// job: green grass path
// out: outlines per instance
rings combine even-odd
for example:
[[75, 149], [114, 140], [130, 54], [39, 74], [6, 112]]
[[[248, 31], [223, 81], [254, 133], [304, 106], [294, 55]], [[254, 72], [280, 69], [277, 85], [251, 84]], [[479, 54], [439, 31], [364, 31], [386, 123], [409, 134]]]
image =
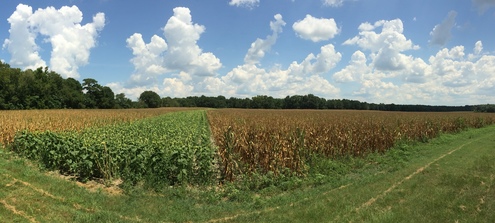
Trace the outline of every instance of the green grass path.
[[206, 199], [199, 192], [185, 195], [185, 190], [169, 191], [163, 194], [111, 195], [104, 192], [90, 192], [72, 182], [42, 173], [22, 159], [16, 158], [0, 149], [0, 222], [495, 222], [495, 151], [495, 125], [487, 128], [466, 131], [456, 135], [445, 135], [426, 144], [418, 144], [408, 151], [407, 160], [400, 165], [387, 165], [388, 160], [375, 157], [367, 158], [365, 167], [354, 171], [336, 181], [317, 186], [308, 186], [288, 192], [279, 192], [265, 198], [266, 193], [256, 194], [262, 197], [245, 201], [229, 201], [214, 197]]

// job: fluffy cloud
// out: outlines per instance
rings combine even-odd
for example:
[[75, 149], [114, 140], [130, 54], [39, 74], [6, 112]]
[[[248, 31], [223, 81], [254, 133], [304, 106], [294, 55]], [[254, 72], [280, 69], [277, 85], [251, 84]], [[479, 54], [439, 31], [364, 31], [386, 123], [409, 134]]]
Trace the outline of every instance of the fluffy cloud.
[[[286, 70], [279, 65], [268, 68], [262, 68], [260, 64], [267, 51], [276, 43], [278, 35], [285, 24], [281, 15], [277, 14], [270, 23], [272, 34], [263, 39], [256, 39], [247, 51], [244, 64], [239, 65], [230, 71], [224, 76], [206, 76], [194, 75], [186, 70], [180, 70], [178, 74], [173, 74], [169, 77], [164, 78], [162, 82], [148, 81], [149, 88], [161, 95], [176, 97], [181, 97], [193, 95], [219, 95], [241, 97], [249, 97], [260, 94], [264, 94], [276, 97], [284, 97], [288, 95], [312, 93], [323, 97], [338, 97], [340, 90], [334, 86], [323, 76], [336, 66], [342, 56], [332, 44], [323, 45], [318, 54], [309, 54], [300, 62], [293, 61]], [[164, 54], [163, 69], [171, 70], [166, 61], [167, 55], [175, 43], [167, 38], [168, 44], [154, 36], [149, 44], [145, 44], [140, 35], [134, 35], [127, 41], [135, 56], [131, 62], [144, 71], [146, 67], [150, 67], [149, 59], [143, 61], [139, 54], [144, 58], [160, 58], [159, 54]], [[111, 83], [109, 85], [116, 92], [123, 92], [131, 98], [137, 98], [146, 86], [124, 86], [120, 83]], [[157, 75], [147, 75], [138, 78], [146, 77], [156, 79]], [[198, 37], [192, 37], [193, 41]]]
[[432, 75], [432, 71], [431, 66], [428, 65], [423, 59], [419, 58], [408, 57], [409, 61], [404, 69], [400, 72], [399, 72], [398, 76], [403, 78], [403, 81], [411, 83], [425, 83]]
[[477, 55], [481, 53], [483, 49], [482, 43], [481, 41], [477, 41], [475, 44], [474, 50], [473, 50], [475, 55]]
[[34, 69], [46, 66], [45, 60], [42, 60], [38, 52], [38, 47], [35, 41], [37, 34], [30, 30], [30, 18], [33, 14], [32, 9], [30, 6], [19, 4], [14, 12], [7, 20], [11, 24], [11, 28], [9, 30], [10, 38], [4, 41], [3, 48], [7, 48], [11, 56], [10, 64], [26, 69]]
[[[345, 84], [352, 93], [347, 93], [343, 96], [370, 102], [376, 102], [410, 104], [439, 104], [458, 105], [484, 103], [495, 100], [492, 93], [495, 89], [495, 56], [482, 54], [483, 48], [482, 42], [478, 41], [474, 44], [472, 54], [466, 54], [464, 45], [440, 49], [436, 54], [431, 56], [426, 60], [406, 54], [408, 50], [419, 49], [403, 35], [403, 28], [401, 20], [391, 21], [379, 21], [373, 24], [369, 23], [364, 23], [359, 26], [359, 35], [343, 42], [347, 45], [355, 45], [361, 47], [352, 56], [347, 66], [336, 72], [332, 78], [336, 82]], [[380, 33], [374, 30], [379, 27], [383, 27]], [[369, 50], [368, 56], [364, 53]]]
[[[288, 67], [277, 65], [270, 67], [263, 67], [262, 62], [265, 55], [277, 41], [285, 23], [280, 15], [275, 15], [270, 24], [271, 34], [263, 39], [256, 39], [247, 50], [244, 63], [234, 68], [224, 76], [214, 75], [201, 76], [187, 69], [177, 69], [166, 62], [167, 55], [175, 43], [166, 37], [167, 41], [159, 37], [153, 37], [147, 45], [139, 35], [129, 39], [134, 55], [141, 55], [145, 58], [158, 58], [159, 67], [153, 68], [158, 73], [161, 68], [172, 74], [159, 81], [155, 81], [147, 87], [142, 86], [127, 88], [115, 83], [108, 85], [117, 92], [121, 91], [135, 99], [145, 90], [152, 90], [163, 96], [181, 97], [193, 95], [219, 95], [239, 97], [250, 97], [254, 95], [268, 95], [276, 97], [284, 97], [288, 95], [311, 93], [325, 98], [350, 98], [369, 102], [411, 104], [442, 104], [457, 105], [483, 103], [495, 99], [493, 95], [495, 88], [495, 56], [484, 53], [482, 41], [478, 41], [471, 46], [468, 54], [463, 46], [442, 49], [425, 59], [409, 55], [408, 51], [420, 48], [404, 35], [403, 23], [399, 19], [387, 21], [383, 20], [372, 23], [363, 23], [358, 28], [359, 34], [345, 41], [343, 45], [351, 45], [359, 48], [352, 55], [348, 64], [339, 70], [334, 71], [331, 79], [327, 78], [341, 60], [342, 56], [331, 43], [321, 46], [320, 51], [308, 55], [290, 63]], [[154, 63], [148, 64], [142, 61], [138, 56], [131, 61], [137, 67], [140, 63], [144, 71], [150, 73], [144, 77], [159, 79], [157, 75], [153, 75], [153, 71], [147, 71], [143, 68], [151, 68]], [[195, 44], [204, 27], [200, 26], [187, 26], [191, 33], [200, 33], [196, 36], [189, 35], [190, 40], [183, 41]], [[174, 65], [180, 64], [189, 66], [188, 64], [175, 61]], [[344, 93], [338, 88], [346, 89]]]
[[480, 95], [481, 97], [490, 98], [493, 102], [493, 93], [495, 90], [495, 56], [491, 55], [483, 55], [479, 60], [475, 62], [474, 67], [476, 71], [475, 76], [479, 79], [475, 82], [476, 84], [477, 90], [475, 93]]
[[11, 55], [11, 64], [25, 69], [30, 68], [36, 68], [47, 64], [42, 60], [38, 52], [39, 48], [35, 41], [38, 34], [42, 35], [46, 37], [45, 41], [50, 42], [52, 47], [50, 63], [51, 69], [61, 74], [65, 77], [79, 77], [78, 68], [88, 63], [91, 48], [95, 47], [98, 34], [103, 28], [105, 24], [105, 17], [103, 13], [96, 14], [93, 18], [93, 22], [81, 25], [83, 15], [81, 11], [75, 6], [70, 7], [64, 6], [57, 10], [51, 6], [44, 9], [38, 9], [33, 13], [31, 6], [19, 4], [13, 14], [9, 17], [8, 21], [11, 25], [10, 31], [10, 37], [4, 41], [3, 47], [8, 49]]
[[259, 0], [231, 0], [229, 3], [229, 5], [233, 6], [242, 7], [252, 8], [258, 6], [259, 2]]
[[367, 97], [368, 98], [372, 98], [375, 100], [384, 100], [384, 101], [388, 100], [397, 96], [397, 92], [399, 89], [399, 87], [393, 83], [380, 80], [381, 79], [371, 79], [367, 80], [363, 80], [361, 84], [362, 84], [361, 88], [357, 91], [354, 92], [354, 95]]
[[[458, 105], [484, 103], [488, 100], [494, 100], [493, 93], [495, 89], [495, 56], [489, 55], [481, 55], [482, 49], [482, 42], [478, 41], [474, 44], [473, 53], [466, 56], [464, 46], [457, 46], [450, 48], [443, 48], [433, 55], [426, 61], [403, 53], [398, 54], [402, 57], [403, 66], [399, 69], [392, 70], [376, 69], [376, 52], [380, 51], [383, 43], [360, 39], [351, 40], [363, 49], [372, 51], [368, 57], [372, 60], [368, 62], [365, 54], [358, 50], [352, 56], [348, 65], [333, 75], [333, 80], [340, 83], [350, 83], [352, 93], [346, 96], [370, 102], [376, 102], [410, 104], [443, 104]], [[404, 43], [405, 38], [392, 38], [387, 45], [409, 45]], [[368, 23], [360, 25], [360, 30], [372, 30], [374, 26]], [[393, 58], [390, 54], [384, 54], [386, 60]], [[410, 44], [409, 46], [401, 49], [415, 48]]]
[[297, 35], [302, 38], [316, 42], [327, 40], [332, 38], [336, 35], [340, 33], [340, 29], [338, 28], [336, 23], [333, 18], [328, 19], [322, 18], [316, 18], [308, 14], [303, 20], [298, 21], [293, 24], [293, 28]]
[[165, 78], [163, 81], [163, 89], [161, 93], [164, 95], [172, 95], [176, 97], [185, 97], [189, 96], [190, 92], [192, 92], [194, 88], [193, 86], [186, 83], [184, 83], [184, 81], [177, 78]]
[[[371, 51], [371, 56], [374, 68], [381, 70], [386, 70], [390, 71], [403, 69], [406, 65], [409, 58], [401, 53], [408, 50], [414, 50], [419, 49], [419, 46], [413, 44], [412, 41], [406, 38], [403, 33], [403, 22], [399, 19], [387, 21], [383, 20], [375, 22], [374, 25], [367, 23], [361, 24], [358, 29], [360, 30], [359, 35], [347, 40], [342, 44], [347, 45], [357, 45], [363, 49]], [[374, 32], [377, 27], [383, 27], [380, 33]]]
[[364, 53], [358, 50], [358, 51], [354, 52], [348, 65], [344, 68], [333, 75], [333, 79], [339, 83], [346, 82], [356, 81], [360, 79], [362, 77], [359, 75], [365, 74], [370, 72], [369, 67], [368, 69], [367, 61], [366, 57]]
[[127, 39], [127, 46], [132, 49], [134, 57], [131, 61], [135, 68], [135, 74], [131, 78], [133, 82], [145, 84], [145, 83], [154, 82], [156, 81], [156, 76], [161, 74], [167, 71], [162, 65], [163, 61], [162, 53], [166, 51], [168, 47], [167, 43], [161, 38], [155, 35], [151, 38], [151, 42], [147, 44], [143, 41], [142, 34], [136, 33]]
[[298, 76], [293, 73], [295, 72], [292, 68], [284, 69], [277, 67], [267, 70], [259, 68], [254, 65], [245, 64], [235, 68], [220, 80], [227, 86], [231, 87], [226, 93], [243, 97], [259, 94], [264, 94], [276, 97], [284, 97], [288, 95], [301, 94], [307, 94], [311, 93], [326, 97], [335, 97], [339, 94], [340, 90], [334, 86], [327, 80], [320, 75], [313, 74], [309, 74], [306, 76]]
[[203, 52], [197, 43], [201, 35], [206, 30], [204, 26], [192, 23], [191, 11], [187, 8], [181, 7], [173, 8], [174, 14], [167, 22], [163, 29], [165, 39], [155, 35], [151, 38], [150, 43], [146, 44], [143, 39], [141, 34], [135, 33], [127, 39], [127, 45], [133, 52], [134, 58], [130, 59], [135, 68], [135, 72], [131, 77], [131, 85], [146, 85], [156, 81], [157, 76], [173, 71], [184, 72], [196, 76], [215, 76], [216, 72], [222, 65], [219, 59], [213, 54], [209, 52]]
[[169, 48], [168, 52], [165, 56], [166, 67], [178, 70], [184, 70], [192, 75], [207, 76], [215, 75], [215, 73], [221, 66], [220, 60], [211, 53], [207, 52], [203, 53], [201, 48], [197, 44], [201, 34], [206, 30], [204, 26], [192, 23], [192, 17], [188, 8], [178, 7], [173, 10], [174, 14], [168, 21], [164, 28], [164, 35], [169, 44]]
[[[412, 41], [407, 39], [403, 34], [403, 22], [399, 19], [385, 21], [387, 20], [381, 20], [376, 22], [372, 25], [368, 23], [364, 23], [359, 26], [359, 35], [345, 41], [344, 44], [351, 45], [355, 44], [359, 46], [364, 49], [376, 52], [386, 47], [390, 47], [395, 49], [399, 51], [403, 51], [413, 49], [419, 49], [419, 46], [413, 45]], [[381, 33], [374, 32], [375, 29], [381, 27], [382, 27]]]
[[493, 7], [495, 6], [495, 0], [472, 0], [473, 4], [477, 7], [480, 13], [484, 13], [488, 8]]
[[265, 39], [258, 39], [252, 43], [244, 59], [245, 63], [252, 64], [256, 64], [260, 62], [260, 59], [264, 57], [266, 52], [270, 50], [272, 45], [274, 45], [278, 37], [278, 34], [282, 32], [282, 27], [286, 24], [283, 20], [281, 14], [277, 14], [274, 16], [275, 20], [270, 22], [270, 27], [273, 33]]
[[431, 38], [429, 42], [430, 44], [444, 46], [447, 42], [451, 37], [451, 29], [454, 27], [455, 23], [455, 19], [458, 13], [454, 11], [450, 11], [445, 19], [440, 24], [436, 25], [430, 33]]
[[340, 90], [332, 85], [329, 81], [320, 76], [334, 68], [341, 58], [341, 54], [337, 52], [332, 44], [328, 44], [321, 47], [320, 52], [316, 56], [311, 53], [304, 60], [299, 63], [294, 60], [287, 69], [283, 69], [279, 66], [275, 66], [268, 70], [259, 67], [260, 61], [265, 54], [264, 52], [269, 49], [276, 41], [276, 34], [282, 31], [281, 29], [284, 24], [280, 15], [276, 15], [275, 20], [270, 23], [273, 33], [265, 39], [258, 39], [252, 44], [245, 57], [245, 64], [236, 67], [225, 76], [220, 79], [224, 85], [226, 90], [224, 92], [231, 95], [248, 96], [255, 94], [264, 94], [276, 97], [284, 97], [288, 95], [311, 93], [328, 97], [334, 97], [339, 94]]
[[331, 43], [321, 47], [319, 55], [310, 54], [300, 63], [292, 62], [288, 69], [291, 75], [300, 76], [307, 76], [311, 74], [321, 75], [329, 71], [336, 66], [336, 65], [341, 59], [342, 55], [338, 52], [336, 52], [334, 47]]

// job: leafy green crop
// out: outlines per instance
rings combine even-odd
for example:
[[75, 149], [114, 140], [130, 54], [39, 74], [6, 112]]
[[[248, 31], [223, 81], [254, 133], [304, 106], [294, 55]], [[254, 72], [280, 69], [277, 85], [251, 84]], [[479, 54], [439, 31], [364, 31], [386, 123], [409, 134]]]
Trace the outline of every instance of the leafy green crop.
[[46, 168], [52, 170], [58, 170], [62, 173], [75, 175], [82, 181], [95, 178], [102, 178], [106, 180], [121, 178], [125, 183], [133, 185], [143, 183], [155, 188], [166, 185], [187, 184], [204, 184], [213, 182], [214, 176], [214, 156], [215, 152], [211, 144], [207, 119], [204, 111], [185, 112], [171, 113], [130, 123], [124, 123], [98, 128], [92, 128], [77, 132], [70, 131], [59, 133], [49, 132], [34, 132], [22, 131], [17, 134], [12, 145], [14, 151], [29, 159], [38, 160]]

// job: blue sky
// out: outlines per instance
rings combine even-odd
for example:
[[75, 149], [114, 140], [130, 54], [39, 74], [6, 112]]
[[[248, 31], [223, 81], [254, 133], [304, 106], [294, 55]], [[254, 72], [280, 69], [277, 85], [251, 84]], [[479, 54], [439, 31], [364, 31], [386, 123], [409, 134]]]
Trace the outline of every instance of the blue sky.
[[281, 97], [297, 94], [312, 94], [329, 99], [344, 98], [379, 103], [453, 105], [495, 103], [495, 0], [321, 0], [309, 1], [297, 0], [151, 1], [82, 0], [62, 1], [5, 1], [0, 9], [0, 59], [14, 67], [25, 69], [46, 66], [66, 77], [73, 77], [81, 81], [85, 78], [93, 78], [103, 85], [110, 86], [115, 93], [123, 93], [135, 100], [144, 90], [153, 90], [162, 96], [180, 97], [196, 95], [247, 97], [262, 95]]

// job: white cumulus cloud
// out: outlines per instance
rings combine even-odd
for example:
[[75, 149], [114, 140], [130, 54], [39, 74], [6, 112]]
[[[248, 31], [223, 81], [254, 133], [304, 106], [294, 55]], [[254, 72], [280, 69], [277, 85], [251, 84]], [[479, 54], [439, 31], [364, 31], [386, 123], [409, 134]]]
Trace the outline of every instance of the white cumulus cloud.
[[286, 24], [283, 20], [281, 14], [277, 14], [274, 16], [275, 20], [270, 22], [270, 27], [272, 31], [272, 35], [267, 36], [266, 39], [258, 39], [254, 42], [253, 42], [248, 50], [248, 53], [246, 54], [244, 59], [245, 63], [254, 64], [259, 63], [261, 58], [265, 56], [266, 52], [270, 50], [272, 45], [274, 45], [278, 37], [278, 34], [282, 32], [282, 27]]
[[444, 46], [447, 42], [451, 37], [452, 36], [451, 31], [455, 24], [455, 19], [457, 15], [457, 11], [450, 11], [445, 19], [440, 24], [436, 25], [430, 33], [431, 38], [429, 42], [430, 44]]
[[33, 13], [31, 6], [19, 4], [13, 14], [9, 17], [8, 21], [11, 26], [10, 31], [10, 37], [4, 41], [3, 47], [8, 49], [11, 54], [11, 64], [25, 68], [36, 68], [40, 66], [46, 66], [46, 62], [40, 58], [39, 51], [39, 47], [36, 43], [37, 36], [40, 35], [47, 37], [43, 40], [51, 43], [52, 49], [50, 63], [51, 69], [59, 73], [65, 77], [79, 77], [78, 68], [88, 63], [91, 49], [96, 46], [96, 41], [98, 34], [105, 26], [105, 15], [102, 13], [97, 13], [93, 18], [93, 22], [82, 25], [83, 14], [77, 6], [68, 7], [64, 6], [59, 9], [52, 7], [48, 7], [44, 9], [38, 9]]
[[[352, 94], [347, 96], [370, 102], [375, 102], [409, 104], [438, 104], [459, 105], [485, 103], [495, 100], [493, 93], [495, 89], [495, 56], [490, 55], [472, 54], [466, 55], [464, 46], [457, 46], [442, 49], [425, 61], [423, 59], [404, 54], [404, 67], [399, 70], [386, 70], [376, 69], [373, 61], [367, 63], [365, 55], [360, 51], [356, 51], [348, 65], [333, 75], [333, 79], [339, 83], [352, 83], [351, 86], [360, 85], [356, 88], [351, 88]], [[474, 52], [481, 52], [482, 44], [480, 40], [475, 45]]]
[[151, 39], [150, 43], [146, 44], [143, 40], [142, 35], [137, 32], [127, 39], [127, 46], [132, 49], [134, 57], [131, 61], [135, 68], [135, 74], [130, 78], [134, 78], [133, 81], [139, 83], [144, 83], [157, 81], [155, 77], [167, 71], [167, 69], [162, 66], [163, 60], [162, 53], [166, 51], [168, 47], [167, 43], [160, 36], [154, 35]]
[[340, 91], [322, 76], [330, 70], [335, 67], [341, 58], [341, 54], [337, 52], [332, 44], [328, 44], [321, 47], [320, 52], [316, 55], [311, 53], [301, 62], [292, 62], [289, 67], [285, 69], [278, 65], [268, 68], [261, 67], [260, 60], [265, 56], [265, 52], [269, 50], [276, 42], [278, 33], [282, 32], [282, 28], [285, 24], [281, 15], [276, 14], [270, 24], [272, 34], [264, 39], [258, 39], [254, 41], [245, 56], [245, 63], [236, 67], [230, 71], [223, 77], [209, 77], [194, 85], [194, 92], [198, 93], [213, 94], [222, 94], [227, 96], [248, 97], [255, 95], [269, 95], [275, 97], [284, 97], [288, 95], [313, 93], [320, 96], [331, 97], [337, 97]]
[[164, 95], [178, 97], [186, 97], [191, 95], [189, 94], [193, 91], [194, 87], [193, 86], [186, 83], [184, 83], [184, 81], [177, 78], [165, 78], [163, 81], [163, 89], [161, 93]]
[[[342, 55], [335, 51], [333, 44], [328, 44], [321, 47], [320, 51], [317, 55], [309, 54], [304, 60], [299, 63], [294, 60], [287, 69], [283, 69], [279, 64], [267, 69], [260, 67], [260, 60], [264, 57], [265, 53], [276, 41], [276, 37], [277, 33], [281, 32], [282, 27], [285, 23], [280, 15], [276, 15], [275, 20], [270, 23], [273, 34], [264, 39], [258, 39], [252, 44], [245, 57], [245, 64], [238, 66], [226, 74], [223, 78], [216, 79], [222, 81], [223, 90], [226, 94], [240, 96], [242, 97], [263, 94], [278, 97], [284, 97], [288, 95], [312, 93], [324, 97], [336, 97], [341, 90], [334, 86], [322, 76], [336, 66], [341, 59]], [[219, 84], [214, 85], [219, 87]]]
[[192, 22], [192, 18], [190, 10], [184, 7], [173, 8], [174, 14], [167, 22], [164, 28], [164, 38], [154, 35], [148, 44], [145, 43], [141, 34], [135, 33], [127, 39], [127, 45], [133, 52], [134, 57], [131, 60], [135, 68], [135, 72], [131, 77], [130, 81], [132, 85], [146, 85], [156, 81], [157, 76], [170, 72], [185, 72], [191, 75], [198, 76], [215, 76], [216, 72], [222, 65], [219, 59], [212, 52], [204, 52], [197, 43], [201, 35], [206, 30], [204, 26]]
[[477, 41], [473, 49], [473, 53], [469, 54], [468, 55], [467, 59], [470, 61], [473, 61], [477, 59], [482, 55], [483, 47], [482, 41]]
[[293, 24], [293, 29], [299, 37], [316, 42], [327, 40], [334, 38], [334, 36], [340, 33], [340, 29], [338, 28], [336, 23], [333, 18], [325, 19], [327, 18], [316, 18], [308, 14], [303, 20], [299, 20]]
[[342, 56], [341, 53], [337, 52], [332, 44], [328, 44], [321, 47], [319, 55], [310, 54], [300, 63], [292, 62], [288, 69], [290, 74], [298, 76], [306, 76], [314, 74], [319, 75], [326, 73], [336, 66], [336, 64], [340, 61]]
[[479, 54], [482, 52], [483, 48], [482, 42], [481, 41], [477, 41], [475, 44], [474, 51], [473, 49], [474, 53], [474, 54], [478, 55]]
[[10, 35], [9, 39], [5, 39], [3, 46], [3, 48], [7, 48], [11, 56], [10, 64], [14, 66], [23, 68], [24, 69], [34, 69], [46, 66], [45, 61], [40, 56], [38, 52], [39, 49], [35, 41], [37, 34], [31, 31], [29, 20], [33, 13], [30, 6], [19, 4], [14, 12], [7, 20], [11, 24], [11, 28], [9, 29]]
[[[372, 60], [374, 67], [380, 70], [401, 70], [407, 65], [408, 57], [401, 52], [409, 50], [415, 50], [419, 49], [419, 46], [413, 44], [412, 41], [406, 38], [403, 33], [404, 30], [402, 21], [398, 19], [388, 21], [382, 20], [375, 22], [373, 26], [369, 23], [364, 23], [360, 25], [358, 29], [360, 30], [359, 35], [347, 40], [342, 44], [347, 45], [357, 45], [363, 49], [371, 51], [370, 57]], [[381, 26], [382, 28], [380, 33], [378, 33], [374, 30]]]
[[338, 82], [342, 83], [343, 82], [347, 82], [356, 81], [360, 79], [362, 74], [365, 74], [370, 72], [367, 64], [367, 60], [365, 54], [362, 52], [358, 50], [358, 51], [354, 52], [348, 65], [344, 68], [333, 75], [333, 79]]
[[[359, 26], [359, 35], [345, 41], [344, 45], [356, 45], [362, 48], [353, 54], [347, 66], [336, 72], [332, 77], [334, 81], [350, 87], [344, 96], [370, 102], [381, 103], [461, 105], [485, 103], [495, 100], [493, 93], [495, 89], [495, 56], [483, 53], [483, 45], [481, 41], [474, 43], [472, 54], [466, 54], [464, 46], [460, 45], [450, 48], [442, 48], [426, 60], [407, 54], [408, 50], [420, 49], [415, 45], [403, 34], [404, 27], [400, 20], [382, 21], [373, 23], [364, 23]], [[377, 28], [382, 27], [381, 33]]]

